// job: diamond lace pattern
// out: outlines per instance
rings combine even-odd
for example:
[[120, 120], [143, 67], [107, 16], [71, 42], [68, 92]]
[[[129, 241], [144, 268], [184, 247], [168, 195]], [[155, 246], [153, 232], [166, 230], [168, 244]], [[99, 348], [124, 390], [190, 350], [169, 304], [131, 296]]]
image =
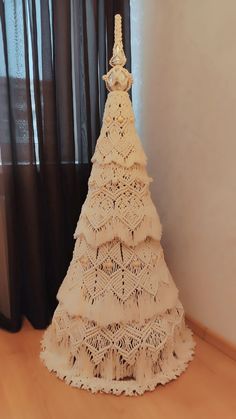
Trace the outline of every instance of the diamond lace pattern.
[[121, 174], [120, 178], [117, 176], [112, 178], [107, 176], [106, 181], [99, 176], [96, 181], [94, 177], [90, 177], [90, 188], [85, 202], [82, 208], [81, 215], [75, 233], [75, 238], [82, 234], [91, 245], [99, 246], [105, 242], [117, 238], [131, 246], [132, 246], [144, 241], [148, 236], [160, 241], [161, 233], [161, 224], [155, 207], [151, 199], [148, 187], [149, 180], [147, 176], [143, 181], [132, 176], [125, 176], [125, 172], [121, 170], [116, 174]]
[[146, 165], [146, 157], [135, 129], [134, 122], [134, 116], [131, 103], [127, 92], [119, 92], [118, 91], [109, 93], [105, 107], [103, 122], [101, 133], [98, 139], [92, 162], [97, 162], [100, 164], [107, 164], [113, 162], [126, 167], [129, 167], [137, 163], [141, 165]]
[[149, 317], [162, 312], [172, 307], [173, 301], [176, 301], [178, 293], [164, 259], [163, 249], [159, 243], [149, 238], [144, 242], [135, 247], [129, 247], [117, 240], [105, 244], [97, 248], [90, 246], [83, 237], [77, 239], [72, 260], [66, 276], [60, 288], [57, 296], [66, 306], [69, 313], [83, 316], [89, 318], [96, 318], [97, 322], [109, 324], [111, 317], [107, 318], [107, 313], [112, 305], [114, 314], [114, 320], [127, 321], [137, 321], [149, 313]]
[[91, 322], [80, 317], [70, 316], [60, 304], [55, 311], [53, 319], [53, 323], [55, 328], [56, 340], [70, 340], [70, 347], [71, 353], [77, 355], [82, 346], [91, 356], [92, 363], [96, 365], [104, 360], [108, 353], [115, 350], [128, 364], [133, 365], [136, 361], [140, 349], [148, 351], [154, 363], [157, 360], [161, 350], [164, 346], [169, 336], [172, 336], [176, 325], [180, 324], [183, 318], [183, 308], [179, 302], [178, 305], [161, 316], [154, 317], [142, 324], [137, 323], [129, 324], [114, 324], [107, 327], [101, 327], [97, 326], [96, 322]]
[[[66, 277], [71, 279], [71, 288], [75, 286], [75, 282], [86, 289], [87, 296], [94, 299], [110, 289], [120, 300], [125, 301], [136, 290], [144, 290], [154, 296], [158, 293], [158, 278], [159, 262], [163, 263], [163, 251], [159, 242], [149, 239], [137, 246], [132, 248], [128, 247], [117, 240], [105, 244], [97, 249], [87, 244], [85, 240], [83, 238], [77, 240], [74, 252], [73, 261]], [[168, 273], [163, 280], [169, 285]]]

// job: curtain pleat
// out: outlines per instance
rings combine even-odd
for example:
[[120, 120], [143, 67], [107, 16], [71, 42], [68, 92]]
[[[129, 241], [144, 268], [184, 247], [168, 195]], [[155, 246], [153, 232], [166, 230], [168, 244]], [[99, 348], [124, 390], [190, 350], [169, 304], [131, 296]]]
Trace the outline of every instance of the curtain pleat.
[[107, 72], [113, 44], [114, 14], [121, 13], [123, 18], [124, 40], [128, 68], [130, 69], [130, 13], [128, 0], [0, 0], [0, 326], [12, 331], [20, 330], [23, 316], [27, 317], [35, 328], [43, 328], [47, 326], [57, 303], [56, 294], [69, 266], [74, 245], [73, 234], [87, 191], [87, 183], [91, 168], [91, 159], [99, 133], [107, 91], [101, 77]]

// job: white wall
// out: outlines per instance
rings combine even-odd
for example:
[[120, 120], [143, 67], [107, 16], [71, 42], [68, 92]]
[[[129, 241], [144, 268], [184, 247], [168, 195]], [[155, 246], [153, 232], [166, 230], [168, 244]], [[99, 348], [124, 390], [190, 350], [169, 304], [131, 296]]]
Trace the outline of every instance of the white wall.
[[143, 142], [146, 153], [149, 159], [148, 172], [155, 179], [152, 189], [153, 200], [157, 206], [162, 221], [164, 232], [162, 241], [170, 269], [180, 290], [180, 296], [187, 313], [220, 335], [236, 344], [236, 0], [132, 0], [132, 54], [134, 79], [133, 98], [137, 121], [136, 125]]

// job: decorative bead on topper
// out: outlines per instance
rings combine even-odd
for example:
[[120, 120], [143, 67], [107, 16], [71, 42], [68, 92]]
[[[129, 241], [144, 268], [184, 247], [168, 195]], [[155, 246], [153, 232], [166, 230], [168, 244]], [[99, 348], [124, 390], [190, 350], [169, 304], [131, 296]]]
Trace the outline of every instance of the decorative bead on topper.
[[127, 69], [123, 68], [126, 62], [126, 57], [124, 53], [123, 47], [122, 36], [121, 15], [117, 14], [115, 17], [114, 43], [113, 50], [113, 55], [109, 62], [112, 67], [113, 67], [107, 74], [103, 76], [103, 80], [105, 80], [106, 86], [109, 91], [128, 91], [131, 87], [133, 80], [132, 76]]

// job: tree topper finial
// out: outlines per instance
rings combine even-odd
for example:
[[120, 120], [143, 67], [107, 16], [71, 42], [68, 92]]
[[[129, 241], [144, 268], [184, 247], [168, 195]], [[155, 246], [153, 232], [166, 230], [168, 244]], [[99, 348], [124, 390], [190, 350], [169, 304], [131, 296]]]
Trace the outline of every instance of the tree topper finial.
[[123, 49], [122, 34], [122, 26], [121, 24], [122, 20], [121, 15], [117, 14], [115, 17], [114, 40], [113, 53], [112, 57], [109, 62], [113, 68], [105, 75], [103, 77], [106, 83], [106, 86], [109, 91], [113, 91], [117, 90], [122, 91], [128, 91], [132, 84], [132, 75], [124, 68], [123, 68], [126, 62], [126, 57]]
[[113, 55], [109, 62], [112, 67], [116, 66], [114, 65], [119, 65], [124, 66], [126, 62], [126, 57], [123, 49], [122, 34], [122, 28], [121, 24], [122, 20], [121, 15], [117, 14], [116, 16], [115, 14], [115, 19], [114, 38]]

